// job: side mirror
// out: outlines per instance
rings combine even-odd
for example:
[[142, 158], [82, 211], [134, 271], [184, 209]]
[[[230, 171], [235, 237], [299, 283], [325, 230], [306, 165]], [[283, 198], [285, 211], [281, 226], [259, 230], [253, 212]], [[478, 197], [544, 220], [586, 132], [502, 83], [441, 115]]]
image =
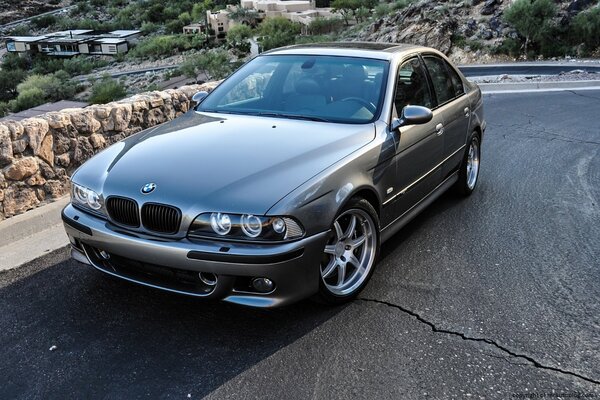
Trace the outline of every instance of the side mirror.
[[391, 126], [391, 130], [394, 131], [398, 129], [403, 126], [412, 125], [417, 125], [424, 124], [432, 120], [433, 116], [432, 111], [428, 108], [420, 106], [414, 106], [408, 105], [403, 108], [402, 112], [401, 117], [393, 120]]
[[209, 93], [205, 91], [202, 91], [195, 93], [192, 98], [192, 101], [196, 103], [196, 105], [201, 103], [208, 94]]

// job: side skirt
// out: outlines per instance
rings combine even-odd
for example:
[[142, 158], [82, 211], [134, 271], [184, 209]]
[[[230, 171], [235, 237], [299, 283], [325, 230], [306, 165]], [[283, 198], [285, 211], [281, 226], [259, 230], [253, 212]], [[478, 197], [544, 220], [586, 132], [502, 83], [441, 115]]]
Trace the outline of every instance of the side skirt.
[[399, 231], [403, 227], [419, 214], [427, 207], [443, 194], [446, 191], [458, 180], [458, 170], [449, 176], [426, 196], [403, 214], [397, 218], [381, 230], [381, 242], [383, 243]]

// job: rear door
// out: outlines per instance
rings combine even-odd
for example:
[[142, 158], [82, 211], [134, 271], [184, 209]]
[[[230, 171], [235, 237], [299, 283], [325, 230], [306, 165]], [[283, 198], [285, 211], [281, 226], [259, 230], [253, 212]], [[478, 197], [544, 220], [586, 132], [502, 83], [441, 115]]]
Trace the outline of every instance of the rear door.
[[[407, 211], [436, 187], [441, 179], [441, 169], [435, 167], [441, 162], [443, 151], [443, 139], [437, 131], [444, 123], [440, 112], [433, 110], [433, 120], [425, 124], [401, 127], [398, 133], [398, 146], [396, 152], [396, 159], [397, 177], [395, 186], [388, 189], [389, 195], [387, 202], [392, 203], [395, 215], [401, 215]], [[417, 105], [432, 108], [435, 103], [428, 81], [426, 70], [419, 56], [415, 56], [402, 63], [397, 72], [394, 102], [394, 116], [400, 116], [403, 108], [408, 105]]]
[[444, 124], [442, 137], [444, 141], [442, 174], [444, 178], [457, 169], [464, 154], [464, 147], [470, 124], [470, 106], [469, 99], [465, 92], [461, 78], [451, 65], [439, 56], [431, 54], [425, 54], [423, 58], [432, 82], [437, 103], [435, 110], [443, 116]]

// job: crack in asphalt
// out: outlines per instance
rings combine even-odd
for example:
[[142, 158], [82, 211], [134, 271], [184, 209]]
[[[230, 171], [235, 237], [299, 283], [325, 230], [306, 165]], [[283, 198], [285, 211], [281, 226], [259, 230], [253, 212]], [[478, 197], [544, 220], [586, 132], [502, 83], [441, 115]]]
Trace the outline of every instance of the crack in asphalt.
[[527, 355], [514, 352], [493, 340], [485, 338], [477, 338], [468, 336], [463, 333], [439, 328], [433, 323], [427, 320], [417, 313], [401, 306], [397, 304], [377, 299], [365, 298], [359, 297], [356, 300], [384, 305], [398, 310], [413, 317], [418, 321], [429, 326], [434, 333], [441, 333], [453, 336], [457, 336], [466, 341], [481, 342], [490, 345], [514, 358], [522, 359], [527, 361], [532, 365], [537, 368], [551, 371], [566, 375], [569, 375], [594, 384], [600, 385], [600, 381], [571, 371], [543, 364], [531, 357]]
[[600, 101], [600, 98], [598, 97], [586, 95], [579, 93], [573, 90], [565, 90], [568, 92], [575, 95], [582, 97], [596, 100]]
[[506, 129], [516, 128], [520, 128], [523, 130], [524, 136], [517, 134], [502, 134], [502, 138], [509, 140], [513, 138], [523, 138], [538, 139], [550, 142], [557, 140], [562, 142], [582, 144], [600, 145], [600, 142], [589, 140], [584, 140], [571, 137], [548, 131], [545, 127], [541, 126], [536, 127], [539, 129], [534, 128], [530, 120], [529, 124], [532, 125], [532, 128], [525, 128], [521, 125], [507, 125], [494, 123], [490, 123], [489, 126]]

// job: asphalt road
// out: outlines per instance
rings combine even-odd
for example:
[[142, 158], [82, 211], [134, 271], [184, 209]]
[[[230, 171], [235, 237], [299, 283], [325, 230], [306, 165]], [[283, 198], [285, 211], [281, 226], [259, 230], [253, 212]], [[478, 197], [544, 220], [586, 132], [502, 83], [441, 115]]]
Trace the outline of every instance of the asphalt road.
[[488, 398], [600, 398], [600, 125], [597, 120], [600, 109], [600, 91], [486, 95], [488, 130], [484, 141], [480, 187], [465, 201], [446, 194], [384, 246], [380, 263], [362, 298], [344, 307], [332, 308], [305, 302], [283, 309], [263, 311], [180, 297], [110, 279], [67, 259], [66, 251], [58, 251], [27, 266], [0, 275], [0, 399], [13, 398], [254, 398], [293, 399], [316, 398], [415, 399]]

